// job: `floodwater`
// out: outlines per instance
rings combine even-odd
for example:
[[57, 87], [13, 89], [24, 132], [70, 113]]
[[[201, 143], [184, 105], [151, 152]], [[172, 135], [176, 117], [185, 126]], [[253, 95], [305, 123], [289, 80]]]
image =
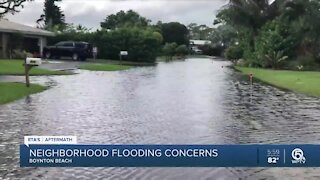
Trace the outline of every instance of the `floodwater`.
[[19, 168], [19, 144], [23, 143], [23, 135], [74, 135], [78, 137], [79, 143], [102, 144], [237, 144], [260, 143], [320, 143], [320, 99], [290, 92], [286, 92], [273, 87], [255, 82], [251, 94], [248, 78], [227, 67], [228, 62], [205, 59], [188, 59], [184, 61], [163, 62], [153, 67], [141, 67], [119, 72], [94, 72], [78, 70], [79, 74], [68, 76], [32, 77], [33, 82], [42, 83], [52, 87], [47, 91], [24, 98], [15, 102], [0, 106], [0, 179], [142, 179], [290, 179], [320, 179], [320, 168], [296, 168], [292, 169], [284, 168]]

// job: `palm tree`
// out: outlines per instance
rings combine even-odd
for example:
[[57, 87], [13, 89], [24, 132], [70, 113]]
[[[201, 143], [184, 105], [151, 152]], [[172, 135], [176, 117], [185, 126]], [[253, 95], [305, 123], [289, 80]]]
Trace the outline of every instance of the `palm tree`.
[[268, 0], [230, 0], [228, 4], [221, 9], [217, 16], [218, 21], [215, 22], [224, 22], [235, 27], [238, 27], [247, 29], [251, 31], [256, 35], [257, 34], [259, 29], [269, 20], [275, 15], [275, 7], [270, 5]]
[[315, 58], [320, 59], [319, 54], [319, 50], [318, 48], [320, 44], [320, 21], [319, 23], [320, 15], [320, 0], [295, 0], [293, 1], [287, 1], [283, 4], [281, 8], [283, 12], [282, 16], [291, 22], [292, 26], [292, 29], [295, 29], [297, 35], [300, 40], [300, 51], [305, 55], [310, 55]]
[[243, 35], [247, 36], [248, 44], [252, 52], [255, 50], [255, 39], [259, 34], [260, 29], [268, 22], [273, 20], [277, 17], [281, 16], [286, 8], [288, 3], [288, 2], [292, 0], [276, 0], [272, 1], [268, 0], [229, 0], [229, 3], [221, 9], [217, 15], [217, 19], [214, 23], [224, 23], [231, 26]]
[[269, 0], [229, 0], [229, 3], [221, 9], [219, 13], [217, 14], [215, 24], [220, 23], [224, 23], [233, 27], [239, 31], [244, 31], [248, 38], [250, 49], [254, 52], [255, 44], [255, 37], [258, 36], [259, 31], [263, 25], [267, 22], [274, 19], [279, 13], [279, 2], [285, 0], [281, 0], [270, 3]]

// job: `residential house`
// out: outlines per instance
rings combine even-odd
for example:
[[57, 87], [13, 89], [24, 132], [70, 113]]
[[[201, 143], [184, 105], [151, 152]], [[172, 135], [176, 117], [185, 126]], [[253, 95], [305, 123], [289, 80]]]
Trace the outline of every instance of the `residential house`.
[[12, 53], [14, 49], [24, 50], [27, 52], [34, 54], [42, 55], [42, 52], [44, 46], [45, 48], [47, 41], [47, 37], [54, 36], [54, 33], [49, 31], [44, 30], [21, 24], [9, 21], [5, 19], [0, 19], [0, 57], [3, 58], [10, 58]]

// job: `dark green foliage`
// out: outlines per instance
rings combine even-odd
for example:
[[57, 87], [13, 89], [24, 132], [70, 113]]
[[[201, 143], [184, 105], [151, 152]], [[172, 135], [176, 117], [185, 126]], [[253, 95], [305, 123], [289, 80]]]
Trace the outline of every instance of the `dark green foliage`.
[[[275, 0], [270, 4], [268, 0], [230, 0], [228, 4], [221, 9], [217, 16], [216, 23], [221, 23], [233, 27], [237, 36], [232, 43], [237, 42], [243, 51], [242, 58], [245, 64], [251, 67], [278, 68], [286, 68], [301, 69], [312, 66], [316, 67], [315, 62], [320, 63], [320, 11], [320, 1], [316, 0], [293, 0], [289, 1], [283, 0]], [[232, 53], [226, 52], [227, 58], [233, 58]], [[233, 51], [232, 49], [227, 51]]]
[[54, 44], [61, 41], [85, 41], [90, 43], [94, 46], [97, 46], [99, 51], [98, 58], [105, 59], [119, 59], [119, 55], [120, 51], [128, 51], [128, 55], [125, 60], [131, 61], [154, 62], [160, 50], [162, 41], [162, 36], [157, 32], [147, 29], [142, 29], [137, 27], [133, 28], [128, 28], [124, 27], [109, 31], [105, 30], [97, 31], [93, 33], [71, 32], [67, 33], [59, 34], [55, 37], [50, 39], [50, 44]]
[[188, 55], [189, 51], [188, 47], [185, 45], [179, 45], [175, 50], [176, 55], [180, 56], [184, 56]]
[[166, 43], [163, 48], [162, 51], [163, 55], [168, 57], [172, 57], [172, 56], [176, 55], [176, 49], [178, 45], [176, 44], [178, 43], [173, 42], [175, 43]]
[[225, 53], [225, 57], [231, 60], [235, 61], [236, 60], [240, 60], [238, 59], [242, 58], [243, 54], [243, 49], [239, 46], [233, 45], [235, 46], [231, 46], [227, 49], [226, 49]]
[[[45, 0], [44, 5], [44, 12], [37, 21], [39, 27], [42, 28], [53, 31], [62, 31], [65, 27], [66, 25], [65, 20], [65, 16], [62, 11], [60, 7], [55, 4], [57, 2], [63, 1], [61, 0]], [[43, 24], [40, 23], [45, 23]]]
[[298, 39], [299, 37], [299, 54], [305, 56], [314, 58], [320, 65], [320, 55], [319, 51], [320, 43], [320, 10], [319, 12], [320, 6], [320, 1], [316, 0], [304, 1], [306, 0], [297, 0], [293, 1], [286, 2], [286, 10], [283, 16], [291, 20], [291, 29], [295, 29]]
[[134, 61], [138, 61], [153, 62], [155, 59], [162, 43], [159, 39], [159, 35], [153, 32], [148, 30], [144, 30], [137, 28], [121, 28], [116, 30], [107, 32], [108, 31], [102, 31], [95, 33], [93, 43], [96, 44], [99, 50], [99, 57], [104, 58], [119, 59], [119, 51], [128, 51], [128, 55], [127, 60]]
[[124, 27], [147, 27], [150, 22], [150, 20], [146, 19], [147, 18], [141, 16], [136, 12], [132, 10], [126, 11], [128, 12], [121, 11], [115, 14], [108, 15], [104, 21], [102, 22], [101, 23], [101, 27], [107, 29], [114, 29]]
[[188, 39], [189, 32], [186, 26], [177, 22], [171, 22], [169, 23], [164, 23], [160, 25], [162, 36], [163, 34], [164, 43], [178, 43], [176, 44], [181, 45], [183, 44], [188, 45], [189, 43], [189, 37]]
[[277, 16], [277, 10], [273, 4], [269, 4], [269, 0], [230, 0], [227, 6], [220, 10], [220, 11], [217, 15], [217, 19], [215, 22], [216, 24], [223, 22], [237, 28], [243, 28], [248, 29], [256, 34], [261, 27], [268, 21], [273, 18]]
[[101, 25], [102, 29], [92, 33], [89, 29], [80, 25], [76, 26], [72, 25], [67, 26], [63, 33], [57, 34], [57, 36], [49, 39], [49, 44], [54, 44], [61, 41], [84, 41], [90, 43], [98, 48], [98, 58], [105, 59], [111, 59], [115, 60], [120, 59], [120, 51], [128, 51], [128, 56], [124, 56], [122, 59], [130, 61], [150, 62], [154, 62], [161, 49], [161, 45], [163, 41], [163, 37], [154, 26], [149, 26], [149, 20], [141, 16], [137, 13], [131, 10], [127, 11], [128, 12], [121, 11], [115, 14], [109, 15]]
[[172, 57], [176, 56], [180, 57], [184, 57], [189, 54], [189, 48], [185, 45], [176, 45], [178, 44], [174, 42], [172, 43], [167, 43], [163, 46], [162, 51], [162, 55], [166, 57], [168, 59], [172, 59]]
[[280, 68], [284, 63], [284, 57], [293, 57], [296, 44], [296, 40], [294, 34], [290, 30], [290, 28], [284, 20], [276, 19], [269, 22], [260, 30], [259, 35], [256, 39], [255, 48], [255, 56], [258, 66], [266, 68]]

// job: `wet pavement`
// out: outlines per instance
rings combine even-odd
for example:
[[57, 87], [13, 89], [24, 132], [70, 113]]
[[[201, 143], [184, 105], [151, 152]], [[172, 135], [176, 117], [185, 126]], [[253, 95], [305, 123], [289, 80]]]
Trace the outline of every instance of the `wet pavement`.
[[50, 70], [73, 70], [78, 69], [81, 64], [86, 63], [82, 61], [64, 60], [46, 60], [38, 67], [40, 68]]
[[228, 62], [205, 59], [189, 59], [185, 61], [161, 63], [153, 67], [141, 67], [119, 72], [94, 72], [78, 70], [79, 74], [68, 76], [56, 76], [32, 77], [32, 82], [40, 83], [50, 86], [50, 90], [36, 94], [6, 105], [0, 105], [0, 179], [131, 179], [320, 179], [320, 173], [319, 168], [301, 169], [273, 168], [19, 168], [19, 144], [23, 142], [23, 135], [77, 135], [79, 143], [108, 144], [237, 144], [260, 143], [320, 143], [320, 99], [283, 91], [273, 87], [254, 82], [252, 96], [248, 82], [248, 77], [242, 75], [227, 67]]

